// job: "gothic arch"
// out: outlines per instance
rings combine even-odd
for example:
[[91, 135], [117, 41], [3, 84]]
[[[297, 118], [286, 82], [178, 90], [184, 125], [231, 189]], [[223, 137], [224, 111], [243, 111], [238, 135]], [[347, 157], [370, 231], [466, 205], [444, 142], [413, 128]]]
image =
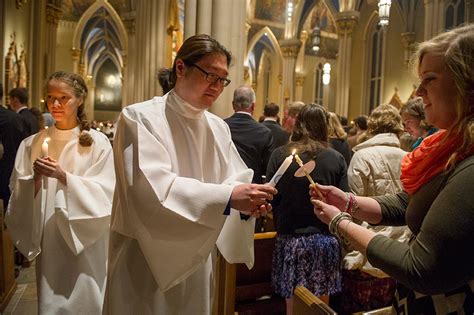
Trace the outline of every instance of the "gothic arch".
[[81, 17], [76, 27], [73, 39], [73, 48], [80, 48], [81, 44], [81, 37], [88, 22], [91, 17], [93, 17], [97, 10], [102, 7], [110, 14], [113, 20], [113, 24], [117, 25], [117, 33], [122, 46], [122, 51], [128, 51], [128, 39], [126, 29], [120, 17], [111, 4], [106, 0], [97, 0], [87, 9]]
[[248, 48], [244, 59], [245, 63], [248, 64], [248, 59], [249, 55], [252, 51], [257, 43], [264, 37], [267, 37], [272, 46], [273, 49], [277, 59], [279, 68], [281, 69], [283, 62], [283, 56], [277, 39], [271, 29], [267, 26], [265, 26], [255, 34], [248, 44]]

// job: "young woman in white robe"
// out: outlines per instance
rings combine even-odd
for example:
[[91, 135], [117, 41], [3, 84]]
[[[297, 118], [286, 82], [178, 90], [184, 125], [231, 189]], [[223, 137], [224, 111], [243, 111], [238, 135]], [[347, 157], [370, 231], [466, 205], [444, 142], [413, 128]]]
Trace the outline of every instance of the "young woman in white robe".
[[106, 275], [109, 227], [113, 192], [115, 181], [112, 150], [110, 143], [106, 136], [95, 130], [89, 130], [84, 111], [84, 101], [87, 95], [87, 87], [80, 76], [63, 72], [56, 72], [47, 80], [47, 106], [56, 121], [55, 125], [25, 139], [19, 147], [11, 180], [12, 193], [6, 216], [6, 222], [15, 245], [28, 259], [36, 258], [38, 301], [38, 313], [43, 314], [101, 314], [106, 282]]
[[232, 141], [228, 126], [222, 119], [206, 111], [220, 94], [229, 82], [227, 78], [230, 55], [218, 42], [206, 35], [196, 35], [186, 40], [179, 51], [172, 71], [174, 88], [167, 95], [126, 107], [119, 119], [114, 145], [117, 180], [111, 227], [111, 246], [109, 260], [110, 265], [104, 309], [104, 314], [210, 314], [212, 309], [216, 245], [225, 259], [232, 263], [246, 263], [250, 268], [253, 264], [253, 243], [254, 219], [242, 220], [239, 211], [249, 213], [268, 210], [269, 206], [266, 199], [271, 199], [276, 190], [270, 186], [250, 184], [253, 175], [241, 159]]

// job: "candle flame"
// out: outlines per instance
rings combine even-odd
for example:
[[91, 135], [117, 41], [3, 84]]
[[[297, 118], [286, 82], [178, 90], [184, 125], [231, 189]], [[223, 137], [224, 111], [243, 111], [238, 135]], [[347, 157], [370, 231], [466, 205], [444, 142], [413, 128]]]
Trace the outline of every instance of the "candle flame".
[[50, 141], [50, 137], [46, 137], [44, 140], [45, 143], [46, 141], [46, 143]]
[[296, 153], [296, 149], [295, 148], [292, 152], [293, 157]]

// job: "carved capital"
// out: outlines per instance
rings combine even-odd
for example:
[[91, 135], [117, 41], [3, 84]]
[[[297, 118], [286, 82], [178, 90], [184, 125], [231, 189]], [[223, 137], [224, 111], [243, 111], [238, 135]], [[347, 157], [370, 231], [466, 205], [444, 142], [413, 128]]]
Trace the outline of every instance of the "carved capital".
[[301, 74], [296, 74], [295, 81], [296, 86], [303, 86], [304, 80], [305, 80], [305, 76]]
[[244, 66], [244, 80], [246, 81], [248, 80], [250, 76], [250, 72], [249, 72], [250, 70], [248, 66]]
[[298, 39], [290, 39], [288, 40], [281, 40], [280, 43], [281, 50], [284, 57], [296, 58], [298, 54], [299, 50], [301, 46], [301, 41]]
[[252, 25], [251, 24], [247, 19], [245, 22], [245, 36], [248, 36], [249, 30], [250, 30]]
[[308, 38], [308, 32], [306, 30], [302, 30], [300, 35], [300, 39], [302, 43], [305, 43]]
[[62, 16], [63, 11], [62, 10], [61, 8], [55, 6], [55, 5], [48, 3], [46, 7], [46, 21], [54, 26], [57, 26], [59, 21]]
[[336, 21], [337, 31], [340, 36], [352, 34], [359, 18], [359, 12], [353, 11], [343, 11], [345, 12], [341, 12], [336, 15]]
[[80, 57], [81, 50], [76, 48], [71, 48], [71, 52], [73, 60], [75, 61], [79, 61]]
[[122, 15], [122, 20], [126, 28], [129, 35], [134, 35], [136, 30], [136, 16], [135, 12], [130, 12]]
[[416, 33], [412, 32], [401, 33], [402, 41], [402, 42], [405, 48], [409, 48], [414, 44], [415, 40], [415, 34]]

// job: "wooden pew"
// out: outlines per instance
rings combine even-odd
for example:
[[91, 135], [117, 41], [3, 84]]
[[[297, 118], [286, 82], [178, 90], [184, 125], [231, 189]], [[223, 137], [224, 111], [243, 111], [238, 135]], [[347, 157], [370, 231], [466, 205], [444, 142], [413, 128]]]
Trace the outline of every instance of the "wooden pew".
[[219, 261], [219, 270], [217, 290], [217, 304], [214, 309], [214, 314], [224, 315], [245, 314], [285, 314], [285, 300], [281, 297], [275, 294], [271, 286], [271, 280], [272, 258], [275, 241], [276, 232], [267, 232], [265, 233], [255, 233], [255, 262], [254, 267], [250, 270], [243, 264], [228, 264], [222, 257]]
[[0, 229], [1, 227], [0, 236], [0, 313], [2, 313], [6, 307], [9, 301], [13, 295], [16, 289], [15, 273], [14, 266], [14, 261], [13, 256], [14, 248], [10, 237], [6, 229], [4, 222], [4, 217], [3, 200], [0, 199]]
[[333, 310], [325, 303], [317, 297], [311, 292], [306, 288], [302, 286], [298, 286], [295, 290], [293, 309], [293, 315], [332, 315], [337, 313]]

